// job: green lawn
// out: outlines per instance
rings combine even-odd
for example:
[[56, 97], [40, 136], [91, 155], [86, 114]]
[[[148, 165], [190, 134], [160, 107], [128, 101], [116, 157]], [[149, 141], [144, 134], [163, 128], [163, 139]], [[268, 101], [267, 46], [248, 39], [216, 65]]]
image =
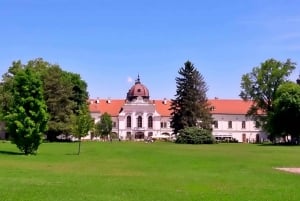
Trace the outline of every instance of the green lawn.
[[77, 143], [46, 143], [41, 145], [37, 155], [33, 156], [20, 155], [14, 144], [0, 142], [0, 201], [117, 201], [163, 201], [167, 200], [174, 201], [208, 200], [215, 201], [232, 201], [236, 200], [247, 201], [255, 200], [260, 201], [300, 201], [300, 175], [282, 172], [273, 169], [273, 167], [300, 167], [300, 146], [263, 146], [248, 144], [185, 145], [179, 145], [171, 143], [154, 143], [150, 144], [127, 142], [83, 142], [81, 155], [75, 155], [77, 148]]

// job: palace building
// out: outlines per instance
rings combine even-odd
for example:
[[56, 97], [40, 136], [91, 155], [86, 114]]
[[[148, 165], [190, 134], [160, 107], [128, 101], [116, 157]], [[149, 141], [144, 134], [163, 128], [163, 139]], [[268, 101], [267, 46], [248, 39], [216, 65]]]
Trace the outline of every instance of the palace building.
[[[112, 133], [121, 140], [143, 140], [149, 137], [156, 138], [163, 138], [172, 139], [172, 129], [170, 126], [171, 116], [170, 103], [171, 100], [166, 99], [160, 100], [151, 100], [148, 88], [143, 83], [142, 85], [139, 75], [134, 84], [128, 91], [125, 99], [90, 99], [89, 108], [92, 116], [95, 120], [95, 122], [99, 121], [102, 114], [106, 113], [110, 114], [113, 122], [113, 126]], [[225, 139], [235, 139], [239, 142], [260, 142], [267, 139], [266, 134], [260, 129], [255, 127], [255, 122], [247, 117], [246, 114], [252, 103], [251, 101], [246, 102], [242, 100], [237, 100], [219, 99], [215, 98], [210, 100], [211, 112], [214, 119], [213, 128], [213, 134], [216, 139], [224, 140]], [[84, 139], [92, 139], [91, 134]]]

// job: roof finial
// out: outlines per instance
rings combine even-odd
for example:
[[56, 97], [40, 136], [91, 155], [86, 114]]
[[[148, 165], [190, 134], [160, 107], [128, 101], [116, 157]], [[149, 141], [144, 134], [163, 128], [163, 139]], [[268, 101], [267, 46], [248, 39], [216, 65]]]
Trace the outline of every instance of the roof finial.
[[140, 83], [140, 77], [138, 72], [138, 77], [136, 81], [136, 84]]

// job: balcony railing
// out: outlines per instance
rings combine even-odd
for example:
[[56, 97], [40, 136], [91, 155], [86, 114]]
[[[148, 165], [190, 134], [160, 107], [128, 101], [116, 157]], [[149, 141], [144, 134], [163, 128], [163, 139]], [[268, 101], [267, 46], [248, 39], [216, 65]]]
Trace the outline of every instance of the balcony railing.
[[134, 127], [133, 130], [138, 131], [143, 131], [147, 129], [144, 127]]

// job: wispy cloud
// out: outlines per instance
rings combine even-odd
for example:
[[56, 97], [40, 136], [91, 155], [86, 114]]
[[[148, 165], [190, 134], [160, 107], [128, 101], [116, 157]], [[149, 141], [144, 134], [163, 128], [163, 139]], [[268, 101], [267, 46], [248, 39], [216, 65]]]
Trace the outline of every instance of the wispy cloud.
[[128, 76], [127, 81], [128, 83], [132, 83], [133, 81], [132, 77]]

